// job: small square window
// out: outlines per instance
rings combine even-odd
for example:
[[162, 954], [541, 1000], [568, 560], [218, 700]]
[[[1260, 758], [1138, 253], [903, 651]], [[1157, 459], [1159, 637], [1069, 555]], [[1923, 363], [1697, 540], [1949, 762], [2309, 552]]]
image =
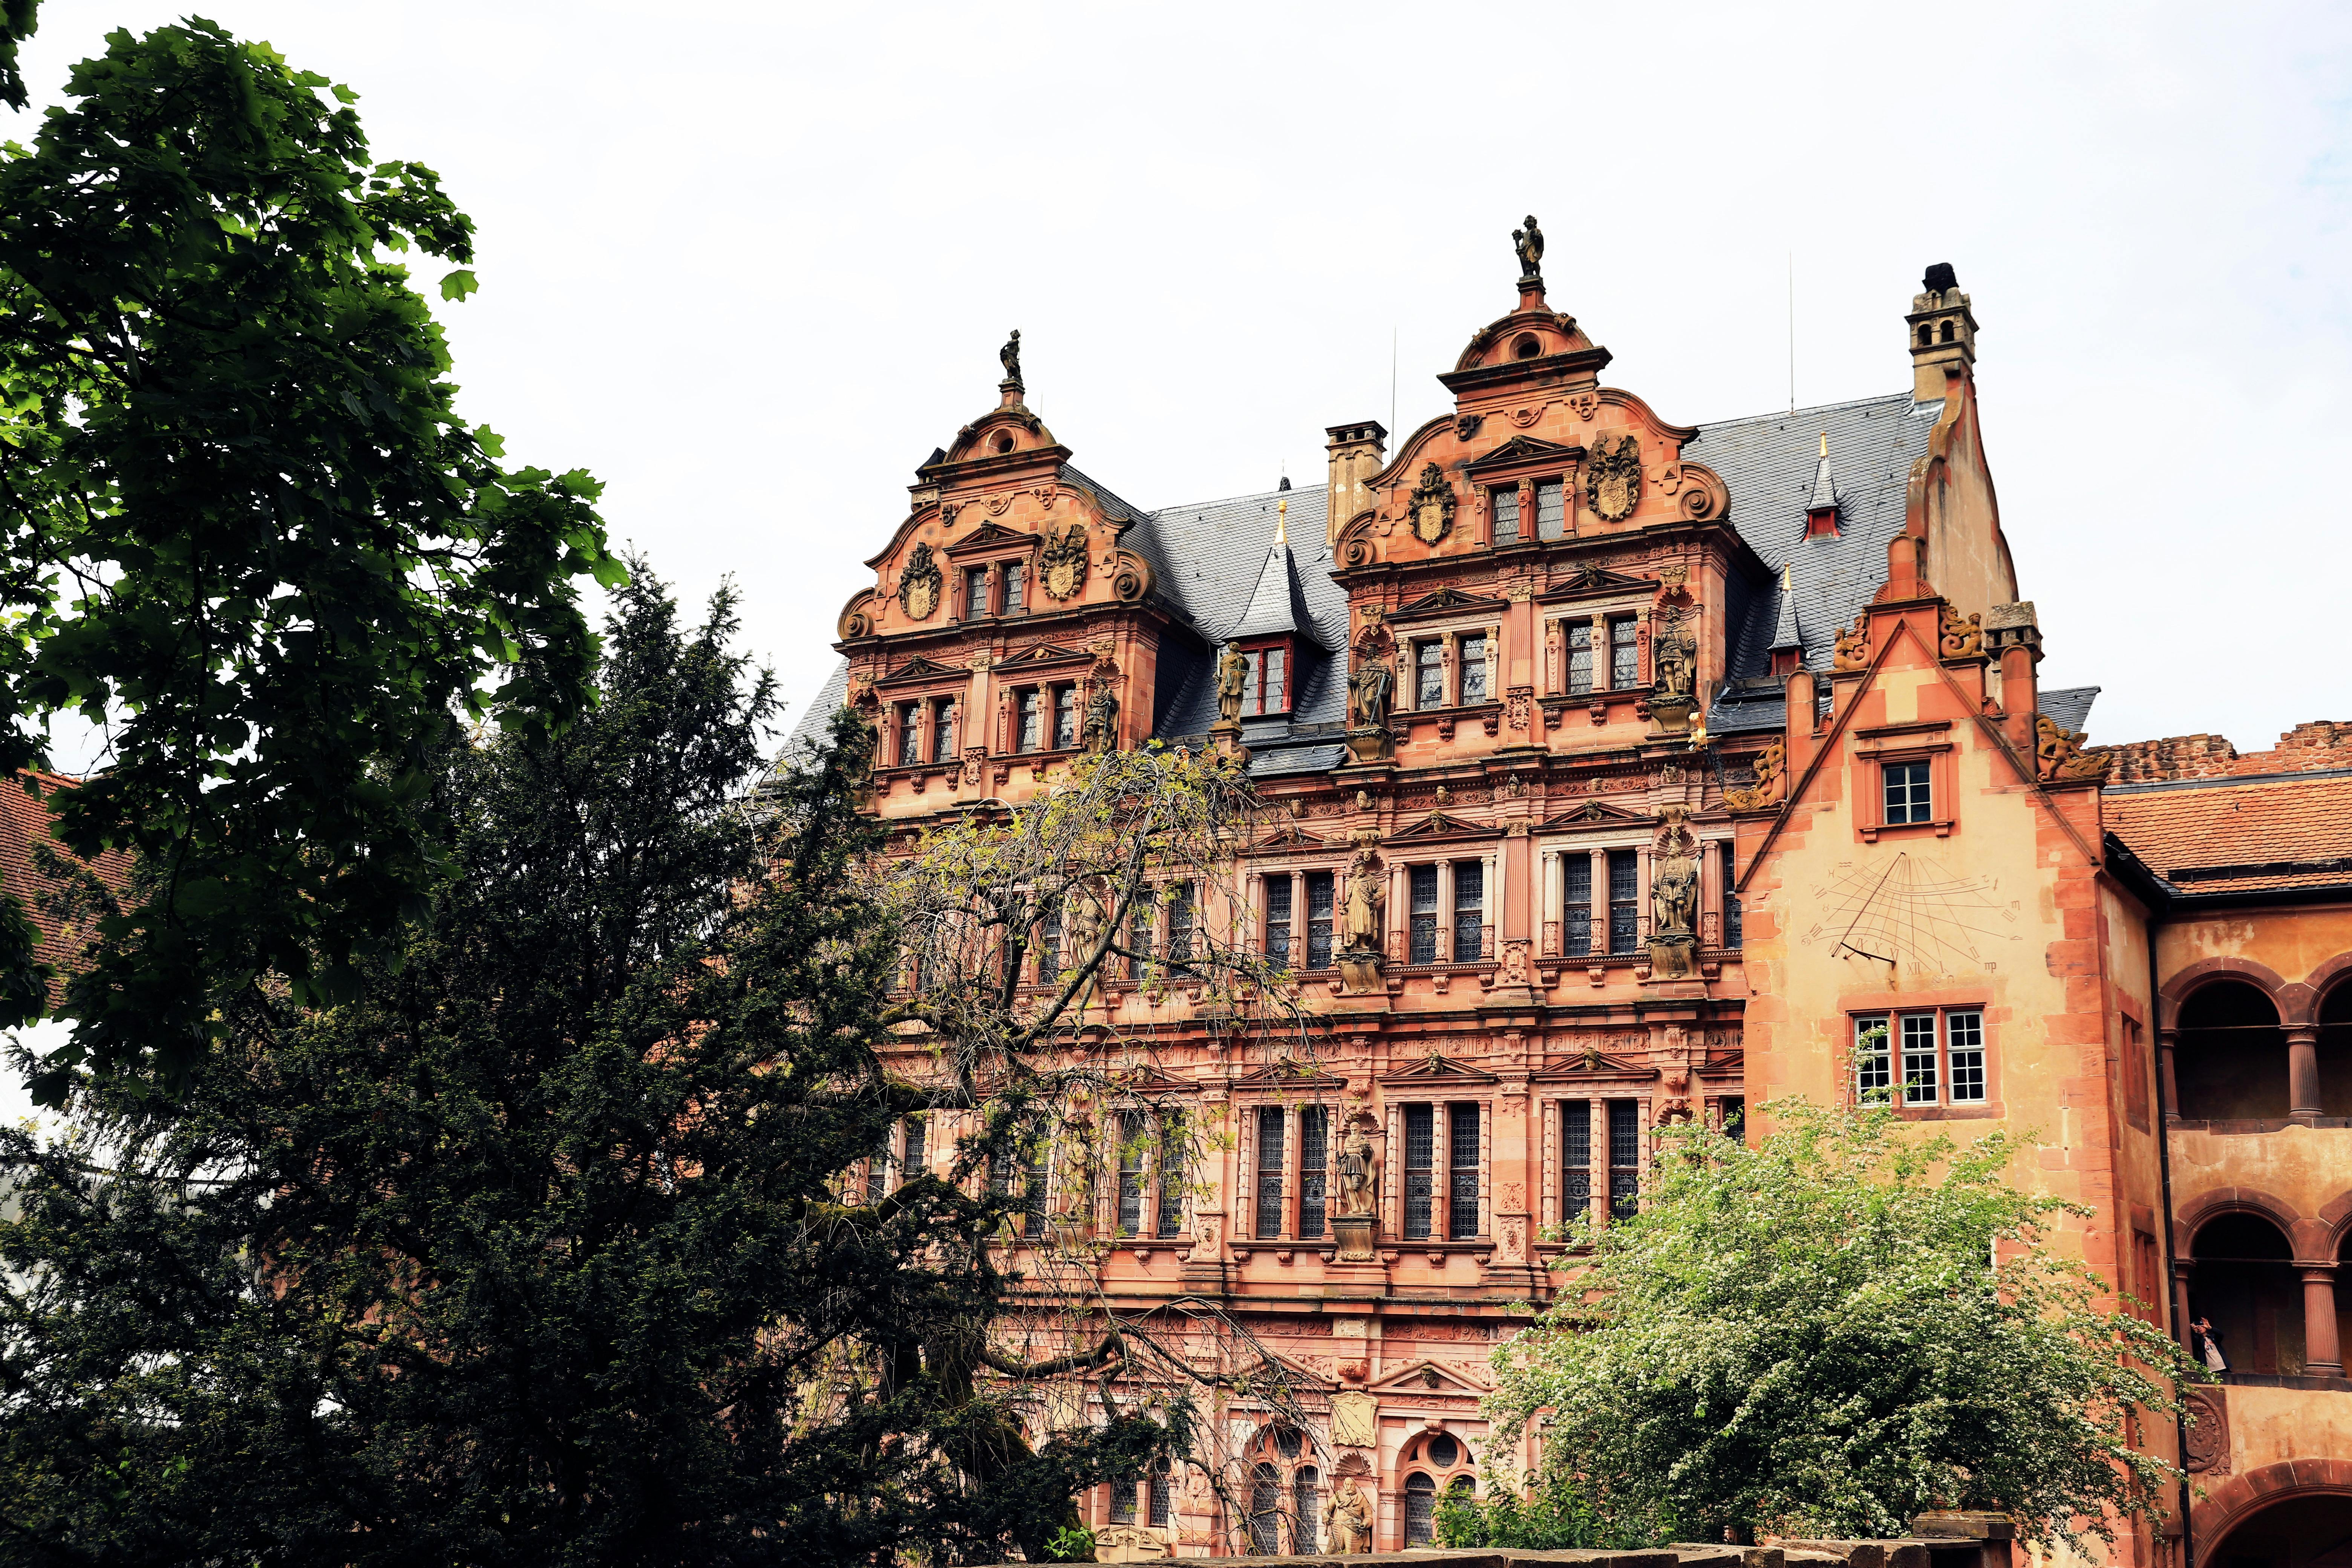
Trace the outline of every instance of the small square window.
[[1885, 1016], [1858, 1016], [1854, 1021], [1853, 1065], [1856, 1097], [1864, 1104], [1887, 1104], [1892, 1097], [1892, 1074], [1888, 1037], [1889, 1021]]
[[1883, 771], [1885, 823], [1889, 826], [1928, 823], [1931, 819], [1930, 762], [1918, 761], [1885, 764]]

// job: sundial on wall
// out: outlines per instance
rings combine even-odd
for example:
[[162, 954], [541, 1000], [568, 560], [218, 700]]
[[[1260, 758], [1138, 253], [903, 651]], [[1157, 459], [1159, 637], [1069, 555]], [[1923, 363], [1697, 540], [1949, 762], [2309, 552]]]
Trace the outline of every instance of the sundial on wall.
[[1998, 877], [1958, 877], [1933, 860], [1902, 850], [1885, 860], [1840, 861], [1831, 874], [1810, 889], [1818, 918], [1798, 940], [1845, 960], [1884, 963], [1921, 976], [1955, 976], [1995, 972], [2022, 938], [2019, 931], [2021, 900], [2000, 898]]

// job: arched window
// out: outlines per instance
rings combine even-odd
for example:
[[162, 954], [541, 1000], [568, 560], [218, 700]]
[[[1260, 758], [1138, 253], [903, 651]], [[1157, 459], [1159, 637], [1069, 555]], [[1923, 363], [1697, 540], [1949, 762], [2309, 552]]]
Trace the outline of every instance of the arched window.
[[1163, 1459], [1155, 1466], [1149, 1478], [1150, 1523], [1155, 1527], [1167, 1527], [1171, 1521], [1172, 1503], [1171, 1466]]
[[2180, 1117], [2191, 1121], [2285, 1118], [2290, 1109], [2287, 1053], [2276, 1010], [2263, 992], [2242, 981], [2221, 981], [2203, 986], [2192, 994], [2181, 1007], [2175, 1049], [2175, 1077]]
[[1293, 1504], [1293, 1554], [1306, 1554], [1319, 1551], [1318, 1533], [1320, 1509], [1318, 1471], [1312, 1466], [1302, 1466], [1294, 1472], [1292, 1482]]
[[1932, 346], [1934, 341], [1932, 325], [1922, 323], [1917, 330], [1919, 346]]
[[1280, 1475], [1271, 1464], [1262, 1462], [1255, 1468], [1249, 1523], [1253, 1555], [1281, 1555], [1281, 1538], [1282, 1488]]
[[1941, 326], [1940, 337], [1942, 342], [1953, 342], [1955, 337], [1955, 323], [1950, 321], [1946, 321]]
[[2305, 1359], [2302, 1298], [2287, 1239], [2271, 1221], [2255, 1214], [2221, 1214], [2200, 1226], [2192, 1241], [2191, 1318], [2209, 1321], [2230, 1371], [2270, 1375], [2301, 1373]]
[[1137, 1484], [1133, 1479], [1118, 1479], [1111, 1482], [1108, 1518], [1112, 1524], [1133, 1524], [1136, 1514]]
[[1433, 1538], [1435, 1484], [1428, 1475], [1416, 1472], [1407, 1478], [1404, 1489], [1404, 1544], [1407, 1548], [1432, 1543]]

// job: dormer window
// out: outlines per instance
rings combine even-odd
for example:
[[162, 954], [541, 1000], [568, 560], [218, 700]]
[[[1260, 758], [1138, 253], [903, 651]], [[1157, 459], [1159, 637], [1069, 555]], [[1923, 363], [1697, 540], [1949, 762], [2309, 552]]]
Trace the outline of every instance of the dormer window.
[[1295, 675], [1290, 645], [1286, 639], [1242, 648], [1245, 669], [1241, 712], [1249, 716], [1277, 715], [1289, 711]]

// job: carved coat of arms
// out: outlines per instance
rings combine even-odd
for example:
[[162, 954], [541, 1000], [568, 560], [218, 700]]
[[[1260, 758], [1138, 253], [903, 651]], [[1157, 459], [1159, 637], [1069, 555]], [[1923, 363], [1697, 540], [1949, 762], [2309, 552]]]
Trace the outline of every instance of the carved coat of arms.
[[942, 576], [929, 543], [918, 543], [900, 579], [899, 596], [908, 615], [914, 620], [927, 619], [938, 606], [941, 599]]
[[1628, 434], [1612, 444], [1605, 435], [1595, 442], [1586, 475], [1586, 494], [1589, 504], [1602, 520], [1614, 522], [1630, 516], [1640, 500], [1642, 482], [1641, 456], [1638, 438]]
[[1425, 543], [1434, 545], [1450, 531], [1456, 506], [1456, 497], [1437, 464], [1432, 462], [1425, 465], [1418, 485], [1407, 502], [1407, 515], [1414, 534]]
[[1047, 596], [1060, 602], [1071, 598], [1084, 586], [1087, 573], [1087, 540], [1083, 524], [1074, 524], [1065, 531], [1049, 537], [1041, 559], [1041, 581]]

